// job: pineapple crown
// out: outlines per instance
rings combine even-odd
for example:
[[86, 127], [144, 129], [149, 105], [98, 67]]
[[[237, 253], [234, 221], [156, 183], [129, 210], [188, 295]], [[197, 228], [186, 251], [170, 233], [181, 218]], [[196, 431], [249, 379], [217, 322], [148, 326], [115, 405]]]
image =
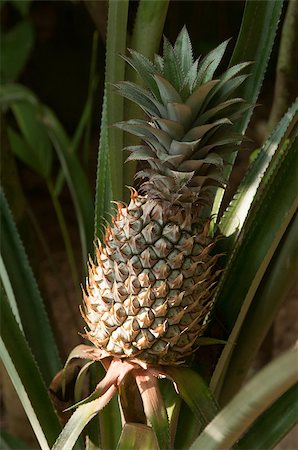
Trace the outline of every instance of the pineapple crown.
[[232, 95], [248, 76], [238, 74], [251, 63], [244, 62], [231, 67], [221, 75], [213, 79], [214, 74], [226, 50], [228, 40], [222, 43], [203, 58], [194, 60], [191, 42], [185, 26], [173, 46], [164, 37], [163, 56], [155, 55], [153, 63], [135, 50], [129, 50], [130, 56], [124, 56], [125, 60], [135, 69], [143, 81], [144, 87], [125, 81], [116, 84], [116, 88], [121, 95], [139, 105], [148, 116], [148, 120], [130, 120], [116, 124], [117, 127], [141, 138], [144, 144], [125, 148], [132, 153], [127, 160], [146, 160], [150, 167], [138, 172], [136, 177], [147, 179], [141, 186], [141, 190], [151, 198], [157, 198], [184, 206], [195, 203], [204, 205], [210, 203], [210, 194], [213, 186], [224, 186], [223, 168], [226, 156], [235, 151], [244, 137], [233, 130], [234, 123], [240, 119], [244, 111], [251, 107], [241, 99]]

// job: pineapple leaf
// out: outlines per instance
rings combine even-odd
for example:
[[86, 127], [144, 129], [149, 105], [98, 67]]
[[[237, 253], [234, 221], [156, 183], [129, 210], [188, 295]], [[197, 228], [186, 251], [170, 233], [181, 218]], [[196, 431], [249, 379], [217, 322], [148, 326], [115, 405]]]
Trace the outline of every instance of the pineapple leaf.
[[[279, 154], [272, 159], [262, 180], [253, 201], [248, 215], [235, 244], [224, 274], [221, 280], [215, 302], [215, 308], [214, 312], [220, 316], [224, 322], [226, 337], [230, 334], [229, 340], [223, 351], [213, 376], [212, 386], [216, 386], [216, 393], [220, 392], [222, 383], [225, 379], [224, 374], [227, 369], [237, 336], [265, 272], [283, 236], [297, 209], [297, 190], [295, 172], [298, 162], [298, 142], [297, 137], [292, 145], [286, 145], [281, 148]], [[230, 297], [231, 288], [234, 294], [234, 300], [231, 304]], [[243, 266], [248, 269], [243, 271]]]
[[[199, 125], [207, 122], [211, 120], [211, 119], [214, 120], [217, 115], [227, 108], [233, 105], [238, 104], [242, 102], [244, 102], [244, 100], [240, 98], [234, 98], [227, 100], [212, 108], [199, 115], [198, 119], [196, 120], [195, 125]], [[224, 115], [229, 117], [229, 114], [225, 111]]]
[[157, 442], [156, 437], [151, 427], [143, 424], [135, 423], [125, 423], [117, 446], [117, 450], [138, 450], [142, 447], [142, 450], [160, 450]]
[[221, 44], [206, 55], [201, 62], [199, 68], [195, 84], [199, 86], [209, 81], [213, 78], [214, 73], [218, 66], [225, 52], [227, 46], [230, 39], [221, 43]]
[[122, 56], [124, 60], [134, 68], [143, 80], [148, 88], [149, 87], [153, 94], [159, 99], [159, 91], [157, 87], [156, 83], [154, 79], [154, 76], [157, 72], [156, 68], [152, 62], [147, 58], [140, 53], [134, 50], [129, 49], [130, 55], [131, 53], [131, 58], [124, 56]]
[[180, 61], [181, 66], [184, 77], [188, 74], [193, 66], [193, 53], [191, 41], [187, 30], [185, 26], [184, 26], [178, 36], [174, 45], [174, 51], [176, 55], [177, 60]]
[[230, 236], [234, 234], [233, 242], [242, 227], [254, 197], [256, 194], [261, 181], [270, 162], [276, 153], [278, 153], [293, 129], [298, 123], [298, 98], [289, 109], [265, 143], [259, 153], [257, 158], [250, 167], [240, 185], [237, 192], [220, 222], [220, 228], [222, 233], [226, 236]]
[[159, 128], [162, 130], [173, 139], [178, 140], [182, 138], [184, 131], [184, 130], [183, 126], [179, 123], [175, 121], [166, 119], [161, 119], [155, 118], [154, 122], [158, 124]]
[[101, 397], [86, 404], [81, 405], [72, 415], [53, 446], [52, 450], [62, 450], [66, 448], [70, 450], [73, 448], [82, 431], [95, 415], [99, 413], [109, 402], [116, 393], [117, 389], [113, 384]]
[[149, 92], [133, 83], [129, 82], [122, 82], [114, 85], [118, 90], [119, 94], [128, 99], [134, 102], [138, 105], [150, 116], [160, 116], [164, 117], [166, 110], [163, 105], [151, 96]]
[[96, 193], [95, 200], [95, 213], [94, 236], [97, 237], [104, 233], [105, 227], [105, 220], [110, 221], [110, 215], [113, 210], [112, 202], [113, 198], [112, 185], [111, 177], [112, 177], [109, 160], [109, 135], [110, 129], [107, 123], [108, 119], [107, 110], [107, 93], [105, 88], [104, 94], [102, 110], [100, 136], [97, 167]]
[[219, 83], [219, 80], [212, 80], [199, 87], [188, 97], [186, 101], [186, 105], [190, 106], [192, 111], [192, 116], [194, 120], [197, 116], [206, 97], [211, 90], [212, 93], [212, 89]]
[[152, 159], [156, 157], [155, 153], [147, 146], [129, 146], [124, 149], [128, 151], [133, 153], [127, 158], [127, 162], [129, 160], [148, 160]]
[[242, 437], [234, 447], [235, 449], [240, 450], [252, 448], [256, 449], [273, 448], [278, 444], [281, 439], [285, 437], [288, 432], [298, 423], [298, 407], [296, 399], [298, 398], [298, 384], [296, 384], [274, 402], [272, 406], [257, 419], [250, 428], [248, 432]]
[[197, 74], [198, 68], [199, 59], [197, 59], [192, 65], [187, 73], [184, 78], [182, 87], [180, 90], [180, 94], [183, 99], [183, 100], [187, 100], [189, 96], [190, 96], [194, 89], [194, 86]]
[[[133, 30], [130, 42], [131, 47], [145, 56], [153, 60], [154, 54], [158, 50], [169, 5], [169, 0], [149, 2], [146, 0], [139, 0]], [[136, 171], [136, 162], [131, 162], [126, 165], [123, 175], [124, 179], [124, 184], [128, 186], [132, 185], [132, 181]], [[124, 119], [126, 120], [133, 117], [137, 118], [141, 118], [143, 114], [136, 105], [127, 103], [124, 109]], [[128, 81], [144, 84], [136, 71], [127, 66], [125, 72], [125, 76]], [[134, 145], [138, 144], [139, 140], [133, 136], [125, 135], [124, 146]], [[154, 79], [149, 77], [149, 83], [145, 87], [153, 86], [156, 98], [158, 98], [158, 90]], [[154, 64], [154, 71], [161, 74], [163, 69], [159, 69], [158, 65]]]
[[31, 90], [19, 84], [15, 83], [8, 83], [0, 86], [0, 105], [2, 110], [4, 111], [8, 108], [10, 108], [11, 104], [21, 101], [27, 102], [32, 104], [38, 107], [38, 101], [36, 97]]
[[216, 99], [216, 103], [222, 102], [228, 99], [228, 97], [250, 76], [246, 74], [247, 75], [243, 75], [235, 76], [235, 77], [231, 79], [226, 81], [221, 87], [220, 85], [221, 83], [217, 86], [218, 90]]
[[158, 141], [166, 150], [170, 147], [171, 139], [169, 135], [162, 130], [157, 129], [151, 126], [144, 121], [140, 120], [129, 120], [131, 121], [117, 123], [115, 126], [136, 135], [137, 136], [141, 137], [150, 143], [153, 138], [153, 142]]
[[289, 226], [283, 239], [281, 244], [278, 248], [274, 257], [267, 270], [260, 286], [257, 291], [252, 304], [250, 307], [237, 339], [237, 345], [232, 353], [231, 360], [225, 378], [221, 394], [223, 401], [233, 397], [240, 387], [257, 353], [260, 346], [275, 318], [296, 275], [297, 269], [296, 263], [298, 250], [298, 215], [296, 214]]
[[164, 63], [163, 70], [163, 76], [175, 87], [178, 92], [182, 84], [184, 77], [182, 70], [180, 66], [180, 62], [176, 55], [172, 46], [168, 40], [164, 36], [163, 55], [163, 59]]
[[[205, 450], [215, 450], [230, 449], [241, 436], [260, 415], [269, 408], [271, 404], [295, 385], [298, 381], [298, 373], [296, 369], [298, 354], [298, 345], [289, 350], [284, 354], [268, 365], [250, 380], [232, 400], [218, 414], [207, 426], [191, 446], [191, 450], [201, 448]], [[221, 431], [215, 435], [215, 430]]]
[[[31, 348], [46, 383], [49, 383], [60, 367], [60, 361], [57, 348], [44, 305], [35, 279], [26, 254], [4, 194], [1, 188], [0, 193], [1, 235], [1, 280], [5, 289], [10, 306], [20, 320], [24, 334]], [[3, 327], [5, 333], [6, 326], [5, 321]]]
[[[60, 430], [60, 425], [49, 398], [44, 380], [42, 378], [34, 357], [22, 332], [21, 331], [5, 295], [1, 291], [1, 313], [0, 318], [1, 322], [0, 331], [1, 335], [0, 344], [1, 357], [4, 365], [19, 397], [33, 429], [41, 448], [47, 450], [54, 442]], [[51, 347], [47, 347], [47, 354]]]
[[56, 151], [65, 175], [66, 180], [73, 200], [79, 227], [82, 250], [84, 260], [87, 261], [87, 254], [92, 251], [93, 229], [93, 214], [94, 206], [90, 186], [86, 175], [76, 154], [70, 151], [70, 140], [61, 124], [53, 112], [48, 108], [44, 106], [41, 119], [47, 131]]
[[163, 104], [167, 105], [167, 103], [182, 103], [182, 100], [179, 94], [173, 86], [168, 80], [163, 77], [159, 75], [155, 75], [154, 78], [158, 87], [160, 95], [161, 101], [162, 99]]
[[175, 383], [178, 393], [191, 409], [195, 416], [200, 422], [202, 426], [207, 425], [217, 413], [219, 409], [216, 401], [207, 385], [201, 377], [197, 373], [190, 369], [186, 368], [167, 367], [166, 372]]
[[222, 74], [220, 78], [220, 84], [222, 84], [229, 80], [233, 78], [240, 72], [244, 69], [252, 65], [254, 63], [250, 62], [242, 62], [244, 63], [240, 63], [228, 68], [227, 71]]

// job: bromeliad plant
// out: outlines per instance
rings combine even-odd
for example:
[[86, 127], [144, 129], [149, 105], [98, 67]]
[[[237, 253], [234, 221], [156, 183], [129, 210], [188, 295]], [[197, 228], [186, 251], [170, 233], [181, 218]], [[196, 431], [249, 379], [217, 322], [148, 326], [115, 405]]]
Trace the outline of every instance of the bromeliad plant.
[[[110, 28], [116, 19], [127, 14], [128, 2], [112, 2], [109, 7], [107, 82], [112, 82], [117, 93], [140, 106], [147, 116], [118, 121], [123, 100], [107, 86], [103, 108], [96, 206], [96, 235], [103, 229], [100, 218], [112, 197], [117, 201], [117, 210], [96, 247], [96, 262], [90, 261], [82, 314], [87, 324], [84, 336], [94, 345], [80, 345], [71, 352], [64, 369], [53, 380], [50, 389], [56, 410], [63, 422], [72, 414], [54, 445], [54, 449], [72, 449], [88, 422], [100, 415], [100, 442], [98, 438], [98, 422], [93, 420], [86, 429], [86, 448], [150, 449], [187, 448], [199, 449], [270, 448], [294, 425], [298, 418], [291, 402], [297, 393], [297, 346], [259, 373], [237, 394], [250, 363], [273, 318], [273, 310], [279, 306], [282, 295], [275, 294], [291, 276], [291, 270], [280, 273], [280, 266], [295, 255], [297, 244], [295, 235], [297, 202], [294, 169], [297, 158], [298, 100], [292, 105], [259, 152], [224, 215], [220, 218], [218, 212], [235, 153], [239, 147], [260, 87], [273, 42], [282, 2], [248, 2], [239, 39], [229, 68], [221, 74], [217, 70], [227, 46], [227, 40], [201, 60], [195, 60], [186, 27], [182, 30], [173, 46], [165, 39], [162, 56], [155, 56], [153, 62], [136, 50], [130, 50], [130, 56], [124, 58], [139, 76], [138, 84], [132, 74], [126, 82], [110, 62], [117, 49], [124, 53], [122, 36], [127, 26], [119, 19], [119, 34], [115, 40]], [[13, 342], [4, 326], [3, 344], [6, 366], [17, 388], [22, 382], [31, 402], [24, 404], [42, 448], [55, 442], [58, 424], [51, 410], [48, 427], [30, 382], [22, 372], [23, 357], [34, 367], [30, 351], [24, 347], [19, 359], [12, 361]], [[138, 191], [132, 189], [129, 205], [121, 202], [120, 174], [113, 172], [117, 164], [114, 158], [123, 147], [123, 130], [141, 138], [141, 142], [126, 141], [130, 161], [145, 161], [136, 176], [141, 181]], [[3, 271], [2, 281], [10, 304], [4, 299], [5, 322], [13, 324], [14, 337], [22, 343], [22, 323], [7, 271]], [[162, 28], [161, 17], [165, 17], [167, 2], [140, 2], [135, 31], [150, 11], [157, 20], [153, 21], [157, 36]], [[260, 19], [256, 25], [263, 31], [270, 22], [269, 30], [244, 53], [246, 31], [256, 13]], [[2, 213], [7, 225], [7, 235], [20, 260], [25, 258], [19, 243], [10, 233], [11, 216], [2, 197]], [[266, 421], [290, 411], [286, 422], [264, 433]], [[84, 383], [89, 369], [95, 390], [84, 399]], [[202, 358], [200, 349], [207, 344], [219, 344], [219, 349]], [[74, 405], [69, 402], [66, 394], [74, 384]], [[100, 375], [98, 360], [107, 373]], [[157, 5], [164, 14], [152, 13]], [[268, 318], [264, 321], [260, 319], [263, 309]], [[48, 377], [49, 369], [45, 366], [42, 374]], [[110, 164], [112, 178], [106, 175]], [[120, 411], [124, 426], [121, 433]]]

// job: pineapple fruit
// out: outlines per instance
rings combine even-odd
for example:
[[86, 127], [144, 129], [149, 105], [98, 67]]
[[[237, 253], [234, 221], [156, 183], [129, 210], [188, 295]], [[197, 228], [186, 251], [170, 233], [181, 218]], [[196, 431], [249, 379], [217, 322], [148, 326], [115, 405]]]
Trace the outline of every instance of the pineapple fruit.
[[103, 243], [99, 242], [96, 249], [96, 263], [89, 262], [89, 273], [82, 314], [87, 324], [86, 337], [107, 356], [143, 361], [147, 364], [172, 365], [181, 363], [198, 345], [200, 336], [205, 328], [219, 274], [215, 266], [219, 255], [211, 255], [215, 240], [210, 234], [210, 213], [216, 187], [225, 185], [223, 170], [226, 156], [235, 151], [242, 137], [233, 130], [233, 126], [247, 107], [244, 101], [234, 95], [236, 89], [247, 77], [239, 74], [249, 63], [237, 64], [213, 79], [214, 73], [220, 63], [228, 42], [224, 42], [200, 61], [193, 59], [192, 47], [187, 31], [184, 27], [173, 46], [165, 38], [162, 58], [156, 55], [153, 63], [135, 51], [130, 50], [130, 56], [124, 58], [136, 70], [143, 81], [144, 88], [133, 83], [121, 82], [115, 86], [120, 94], [139, 105], [147, 115], [147, 120], [129, 120], [115, 125], [141, 138], [142, 144], [126, 148], [132, 153], [128, 159], [146, 161], [147, 166], [136, 174], [142, 181], [139, 191], [131, 190], [131, 199], [129, 205], [119, 204], [111, 226], [107, 227]]

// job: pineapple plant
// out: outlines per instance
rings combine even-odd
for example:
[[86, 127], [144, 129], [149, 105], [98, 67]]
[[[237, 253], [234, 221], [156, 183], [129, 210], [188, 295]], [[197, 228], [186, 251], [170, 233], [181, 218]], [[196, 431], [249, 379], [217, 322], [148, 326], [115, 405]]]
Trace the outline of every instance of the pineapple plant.
[[90, 259], [89, 272], [82, 314], [87, 324], [86, 337], [107, 356], [123, 359], [136, 358], [149, 364], [172, 365], [182, 363], [200, 343], [200, 337], [205, 328], [219, 274], [216, 264], [219, 255], [211, 253], [216, 239], [210, 232], [210, 212], [214, 195], [214, 187], [225, 185], [224, 172], [225, 158], [235, 150], [242, 139], [241, 135], [233, 131], [233, 126], [247, 107], [246, 103], [234, 95], [236, 89], [247, 77], [238, 73], [249, 63], [242, 63], [230, 68], [223, 74], [213, 78], [229, 41], [225, 41], [203, 59], [194, 61], [191, 43], [187, 31], [184, 27], [173, 46], [164, 38], [163, 57], [157, 55], [153, 63], [132, 49], [125, 59], [138, 73], [146, 88], [124, 81], [115, 85], [120, 94], [139, 105], [148, 117], [143, 120], [129, 120], [115, 125], [120, 128], [142, 139], [142, 144], [128, 147], [130, 154], [128, 160], [144, 160], [148, 164], [135, 175], [142, 180], [138, 192], [131, 188], [131, 199], [128, 205], [118, 203], [115, 217], [107, 228], [103, 242], [98, 241], [95, 264]]
[[[211, 232], [211, 211], [217, 187], [225, 187], [224, 169], [228, 157], [237, 149], [243, 138], [233, 127], [250, 106], [234, 93], [247, 77], [239, 73], [250, 64], [245, 62], [228, 68], [223, 74], [213, 77], [227, 48], [228, 40], [222, 43], [201, 60], [194, 60], [191, 42], [185, 26], [172, 46], [165, 37], [162, 56], [156, 56], [153, 63], [133, 49], [124, 59], [137, 71], [145, 87], [127, 81], [117, 82], [114, 87], [119, 94], [139, 105], [147, 118], [116, 123], [115, 126], [141, 138], [141, 144], [127, 147], [130, 155], [127, 159], [145, 162], [135, 176], [140, 180], [138, 191], [131, 187], [131, 197], [128, 205], [118, 202], [115, 216], [105, 230], [103, 241], [97, 240], [95, 262], [89, 257], [89, 269], [81, 312], [86, 324], [84, 337], [94, 345], [80, 345], [71, 352], [63, 372], [58, 374], [52, 382], [51, 391], [56, 392], [60, 385], [65, 383], [65, 369], [73, 359], [101, 361], [107, 373], [98, 384], [92, 395], [70, 407], [77, 407], [94, 400], [94, 411], [99, 412], [118, 391], [124, 416], [130, 422], [150, 422], [155, 432], [160, 448], [169, 448], [168, 419], [156, 378], [167, 378], [172, 381], [182, 397], [179, 387], [183, 370], [187, 370], [188, 357], [205, 341], [202, 335], [206, 327], [220, 273], [217, 263], [220, 254], [214, 251], [215, 244], [220, 237]], [[71, 448], [78, 436], [72, 429], [76, 422], [75, 413], [66, 426], [64, 438], [58, 439], [54, 447], [58, 450], [66, 444]], [[143, 412], [138, 411], [135, 418], [127, 409], [132, 395], [141, 397]], [[131, 392], [125, 391], [125, 380], [129, 373], [134, 386]], [[61, 410], [59, 402], [55, 406]], [[159, 413], [153, 405], [158, 405]], [[64, 439], [69, 435], [71, 440]]]
[[[173, 47], [165, 39], [163, 57], [156, 56], [152, 63], [140, 54], [153, 55], [152, 42], [138, 40], [138, 32], [147, 37], [143, 24], [147, 25], [148, 7], [157, 19], [150, 34], [158, 45], [168, 2], [140, 2], [137, 18], [130, 44], [141, 52], [131, 51], [125, 59], [143, 79], [142, 86], [125, 82], [116, 83], [115, 90], [144, 109], [147, 119], [116, 124], [121, 130], [119, 142], [123, 141], [123, 130], [137, 135], [142, 144], [126, 149], [131, 152], [130, 160], [142, 160], [135, 191], [132, 187], [130, 205], [118, 203], [115, 217], [97, 246], [95, 262], [90, 260], [83, 311], [86, 322], [85, 336], [93, 345], [79, 345], [71, 353], [63, 369], [49, 387], [55, 405], [50, 405], [45, 387], [61, 366], [40, 296], [30, 288], [36, 286], [4, 196], [1, 191], [1, 214], [4, 219], [3, 260], [1, 275], [7, 296], [0, 300], [3, 307], [1, 334], [3, 361], [18, 391], [41, 448], [71, 449], [92, 417], [100, 413], [84, 432], [87, 448], [147, 449], [190, 448], [238, 448], [273, 447], [298, 418], [291, 417], [276, 431], [269, 425], [278, 417], [284, 417], [297, 396], [295, 366], [297, 347], [257, 376], [235, 395], [281, 300], [282, 283], [294, 272], [288, 265], [295, 257], [295, 222], [288, 223], [295, 213], [296, 190], [293, 182], [297, 143], [297, 99], [266, 142], [251, 165], [234, 198], [218, 223], [219, 230], [214, 235], [212, 211], [217, 211], [220, 202], [213, 202], [217, 186], [225, 186], [232, 153], [243, 139], [235, 130], [244, 132], [249, 118], [249, 106], [237, 98], [238, 87], [245, 79], [241, 71], [247, 72], [247, 63], [232, 65], [247, 60], [255, 61], [250, 79], [239, 90], [252, 103], [256, 102], [272, 46], [282, 4], [247, 2], [240, 32], [229, 69], [223, 74], [219, 65], [226, 46], [225, 42], [199, 62], [194, 61], [188, 35], [184, 28]], [[131, 179], [122, 170], [122, 158], [115, 161], [124, 145], [117, 145], [116, 132], [108, 126], [130, 116], [123, 113], [123, 98], [112, 93], [111, 84], [124, 79], [124, 61], [114, 65], [115, 54], [123, 54], [127, 37], [126, 16], [129, 2], [109, 2], [106, 87], [103, 109], [95, 216], [97, 229], [102, 227], [102, 217], [109, 209], [110, 181], [115, 200], [122, 199], [122, 178]], [[68, 139], [54, 114], [31, 93], [29, 99], [42, 112], [36, 119], [60, 151], [69, 147]], [[71, 170], [81, 167], [75, 153], [62, 154], [69, 184], [86, 195], [80, 195], [78, 212], [92, 219], [92, 212], [82, 209], [89, 197], [81, 185], [83, 172]], [[2, 102], [22, 103], [28, 92], [16, 85], [5, 88], [1, 94]], [[222, 352], [196, 350], [198, 346], [217, 341], [203, 335], [227, 339]], [[223, 260], [218, 261], [220, 248], [227, 252], [224, 275], [218, 283]], [[25, 305], [33, 315], [38, 327], [28, 328]], [[87, 398], [86, 374], [95, 361], [88, 381], [96, 390]], [[85, 235], [81, 221], [82, 245], [86, 236], [92, 237], [93, 229]], [[70, 417], [61, 434], [57, 414], [63, 423]], [[126, 78], [136, 83], [136, 75], [129, 71]], [[107, 158], [111, 161], [110, 173], [105, 174]], [[255, 31], [247, 42], [248, 26]], [[214, 303], [215, 309], [210, 321], [208, 317]], [[0, 442], [6, 447], [6, 435]], [[18, 269], [25, 270], [26, 280]], [[218, 324], [224, 332], [217, 334]]]

